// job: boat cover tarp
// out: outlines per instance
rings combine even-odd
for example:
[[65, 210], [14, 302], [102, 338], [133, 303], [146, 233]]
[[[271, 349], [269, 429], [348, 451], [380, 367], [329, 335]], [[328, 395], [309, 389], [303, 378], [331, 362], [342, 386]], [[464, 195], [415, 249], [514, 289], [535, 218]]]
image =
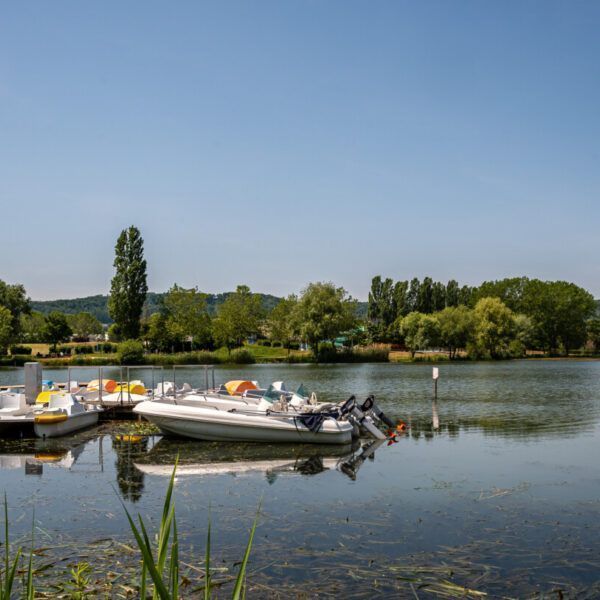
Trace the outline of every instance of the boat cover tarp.
[[[102, 379], [102, 385], [103, 391], [110, 393], [114, 392], [117, 386], [117, 382], [112, 379]], [[89, 382], [87, 386], [87, 391], [99, 391], [100, 381], [96, 379]]]
[[246, 390], [256, 390], [257, 386], [251, 381], [243, 380], [233, 380], [225, 383], [225, 387], [230, 395], [239, 395], [243, 394]]

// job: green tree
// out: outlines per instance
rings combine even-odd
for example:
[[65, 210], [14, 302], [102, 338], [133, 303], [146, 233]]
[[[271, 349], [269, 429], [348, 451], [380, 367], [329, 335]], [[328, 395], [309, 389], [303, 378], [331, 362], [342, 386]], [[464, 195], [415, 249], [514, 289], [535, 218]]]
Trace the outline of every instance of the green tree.
[[0, 354], [5, 355], [12, 340], [13, 332], [13, 318], [9, 309], [3, 306], [0, 306]]
[[57, 311], [53, 311], [45, 317], [44, 340], [52, 345], [52, 350], [55, 352], [58, 343], [68, 340], [72, 333], [72, 331], [65, 315]]
[[8, 309], [11, 314], [11, 323], [10, 344], [19, 339], [21, 322], [21, 315], [31, 313], [30, 301], [26, 294], [24, 286], [20, 284], [8, 284], [0, 279], [0, 306]]
[[230, 294], [219, 308], [216, 317], [213, 321], [213, 337], [218, 344], [225, 347], [229, 350], [242, 345], [249, 336], [258, 333], [261, 322], [264, 316], [260, 296], [251, 293], [248, 286], [240, 285], [235, 292]]
[[496, 358], [506, 357], [510, 354], [509, 343], [515, 339], [514, 313], [498, 298], [483, 298], [478, 301], [473, 311], [475, 322], [475, 330], [473, 344], [470, 352], [476, 356]]
[[473, 301], [476, 303], [480, 298], [494, 297], [499, 298], [509, 308], [514, 312], [523, 312], [523, 297], [529, 282], [528, 278], [524, 277], [514, 277], [493, 281], [486, 281], [473, 290]]
[[367, 316], [369, 324], [369, 332], [373, 340], [377, 342], [387, 341], [389, 334], [389, 328], [396, 318], [396, 314], [394, 298], [394, 288], [393, 281], [389, 278], [382, 280], [381, 276], [377, 276], [373, 278], [371, 288], [368, 299], [368, 311]]
[[156, 352], [169, 352], [175, 345], [177, 340], [172, 337], [167, 326], [167, 315], [163, 312], [152, 313], [148, 319], [144, 320], [142, 327], [142, 334], [144, 341], [146, 341], [150, 350]]
[[414, 311], [398, 321], [398, 328], [406, 346], [413, 358], [417, 350], [421, 350], [435, 346], [439, 343], [440, 333], [439, 321], [435, 316]]
[[451, 359], [455, 358], [458, 350], [466, 348], [473, 335], [475, 326], [473, 311], [464, 305], [458, 306], [450, 306], [436, 314], [439, 323], [440, 337], [440, 341], [443, 346], [447, 348]]
[[118, 350], [118, 359], [121, 365], [131, 365], [142, 364], [144, 359], [144, 348], [141, 342], [137, 340], [130, 339], [120, 344]]
[[461, 304], [467, 306], [472, 306], [473, 288], [465, 285], [460, 288], [458, 304]]
[[117, 323], [112, 323], [108, 328], [107, 332], [109, 340], [112, 342], [118, 342], [122, 341], [122, 337], [120, 328]]
[[600, 350], [600, 318], [596, 317], [591, 319], [587, 323], [587, 332], [588, 340], [593, 345], [595, 353]]
[[211, 320], [207, 310], [206, 294], [200, 293], [197, 288], [186, 289], [175, 284], [164, 297], [163, 306], [167, 316], [165, 324], [170, 337], [183, 345], [189, 338], [191, 346], [208, 347], [212, 343]]
[[532, 319], [527, 315], [520, 313], [514, 315], [514, 327], [515, 339], [522, 344], [524, 349], [535, 347], [535, 328]]
[[454, 307], [459, 305], [460, 293], [460, 289], [457, 281], [453, 279], [449, 280], [446, 286], [446, 306], [450, 307]]
[[103, 328], [98, 319], [88, 312], [81, 312], [74, 315], [68, 315], [67, 320], [75, 338], [82, 341], [87, 341], [91, 335], [98, 335], [103, 332]]
[[274, 341], [281, 341], [283, 345], [288, 351], [289, 356], [291, 344], [298, 338], [298, 325], [296, 321], [296, 309], [298, 302], [296, 295], [291, 295], [286, 298], [282, 299], [273, 309], [268, 317], [269, 338]]
[[419, 279], [415, 277], [411, 281], [408, 288], [406, 295], [406, 314], [418, 311], [420, 294], [420, 288], [421, 284]]
[[30, 314], [22, 314], [20, 318], [20, 329], [21, 333], [20, 337], [22, 341], [32, 343], [38, 343], [44, 341], [45, 323], [45, 318], [42, 313], [32, 310]]
[[111, 282], [111, 290], [108, 305], [110, 315], [118, 326], [122, 337], [126, 339], [133, 339], [138, 337], [140, 332], [140, 319], [148, 290], [147, 283], [147, 265], [144, 258], [143, 241], [139, 230], [135, 227], [131, 226], [119, 235], [115, 248], [115, 258], [114, 262], [115, 274]]
[[409, 285], [408, 281], [398, 281], [394, 286], [393, 296], [394, 308], [394, 321], [399, 317], [406, 316], [410, 311], [408, 305], [408, 301], [407, 296]]
[[433, 313], [433, 280], [429, 277], [425, 277], [419, 288], [416, 311], [428, 314]]
[[443, 310], [446, 306], [446, 288], [443, 283], [439, 282], [434, 282], [432, 286], [431, 300], [432, 306], [432, 311], [437, 312]]
[[319, 354], [319, 345], [325, 340], [333, 340], [341, 334], [354, 328], [356, 324], [356, 301], [350, 298], [342, 287], [337, 287], [331, 282], [310, 283], [303, 291], [295, 312], [301, 337], [309, 344], [317, 361]]

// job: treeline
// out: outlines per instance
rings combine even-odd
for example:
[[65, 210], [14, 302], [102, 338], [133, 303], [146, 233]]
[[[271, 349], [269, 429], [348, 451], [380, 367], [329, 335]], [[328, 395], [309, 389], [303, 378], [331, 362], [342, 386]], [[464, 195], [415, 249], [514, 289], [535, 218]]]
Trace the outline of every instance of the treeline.
[[445, 284], [428, 279], [396, 282], [376, 276], [373, 280], [369, 296], [368, 329], [373, 341], [404, 344], [411, 352], [438, 347], [446, 348], [452, 357], [460, 350], [465, 350], [470, 356], [483, 357], [519, 356], [530, 350], [567, 354], [589, 342], [596, 350], [600, 345], [600, 321], [597, 317], [597, 303], [589, 292], [572, 283], [561, 281], [543, 281], [523, 277], [484, 282], [478, 287], [460, 286], [454, 279]]
[[[73, 315], [85, 312], [90, 314], [103, 324], [112, 324], [113, 320], [110, 315], [108, 305], [109, 295], [95, 295], [79, 298], [40, 301], [31, 300], [31, 309], [44, 315], [54, 312], [60, 312], [67, 315]], [[147, 317], [160, 311], [167, 292], [160, 293], [147, 291], [142, 314]], [[219, 307], [232, 292], [225, 292], [216, 294], [205, 294], [206, 305], [209, 315], [215, 317]], [[263, 308], [267, 313], [275, 307], [281, 298], [270, 294], [258, 293]], [[364, 311], [366, 315], [366, 303], [358, 303], [364, 306]]]
[[[476, 287], [461, 285], [454, 279], [444, 283], [427, 278], [397, 281], [373, 277], [365, 319], [360, 316], [360, 304], [342, 288], [326, 282], [309, 283], [300, 294], [281, 299], [254, 293], [247, 286], [239, 285], [235, 292], [218, 296], [202, 293], [196, 288], [187, 289], [175, 284], [166, 294], [153, 296], [154, 312], [148, 311], [147, 269], [142, 238], [138, 229], [132, 226], [121, 232], [115, 247], [114, 270], [107, 307], [113, 323], [108, 330], [110, 341], [127, 343], [127, 351], [134, 354], [146, 352], [165, 353], [226, 348], [229, 352], [244, 345], [250, 339], [265, 340], [291, 350], [307, 344], [317, 359], [335, 358], [340, 343], [350, 346], [383, 343], [402, 344], [414, 354], [419, 350], [444, 349], [453, 357], [466, 353], [471, 356], [496, 358], [522, 355], [529, 350], [566, 354], [587, 344], [597, 351], [600, 347], [600, 320], [597, 316], [597, 303], [587, 291], [571, 283], [560, 281], [542, 281], [523, 277], [484, 282]], [[13, 346], [13, 354], [18, 354], [18, 343], [49, 342], [55, 351], [58, 344], [71, 339], [84, 341], [105, 331], [96, 315], [86, 310], [68, 315], [56, 310], [45, 314], [35, 311], [22, 285], [10, 285], [0, 281], [0, 353], [6, 353]]]

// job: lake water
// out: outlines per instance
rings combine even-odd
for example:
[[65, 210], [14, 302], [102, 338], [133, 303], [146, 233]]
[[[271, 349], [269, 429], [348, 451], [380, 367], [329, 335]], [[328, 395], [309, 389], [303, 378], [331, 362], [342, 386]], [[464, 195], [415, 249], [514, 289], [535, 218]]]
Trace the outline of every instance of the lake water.
[[[253, 366], [215, 370], [217, 382], [243, 377], [259, 380], [263, 385], [278, 379], [316, 391], [321, 400], [341, 400], [353, 394], [362, 399], [372, 392], [385, 412], [410, 424], [408, 432], [392, 444], [371, 448], [229, 445], [169, 439], [153, 434], [129, 441], [118, 436], [128, 425], [108, 423], [64, 440], [0, 440], [0, 490], [7, 492], [14, 538], [28, 535], [35, 508], [37, 546], [47, 548], [38, 560], [50, 566], [44, 573], [50, 587], [53, 575], [78, 561], [88, 562], [99, 572], [112, 571], [113, 595], [125, 594], [136, 559], [122, 504], [156, 524], [175, 457], [179, 454], [180, 468], [176, 486], [178, 526], [190, 583], [184, 594], [192, 596], [200, 580], [210, 506], [216, 578], [226, 582], [221, 595], [227, 596], [227, 581], [241, 557], [260, 500], [261, 510], [249, 567], [249, 597], [422, 597], [458, 593], [444, 581], [492, 595], [518, 597], [548, 594], [588, 598], [600, 597], [600, 468], [598, 464], [600, 408], [600, 361], [514, 361], [497, 363], [464, 363], [440, 366], [439, 400], [432, 402], [431, 366], [382, 364], [321, 366]], [[205, 377], [196, 370], [177, 370], [177, 380], [202, 385]], [[22, 369], [0, 370], [0, 384], [22, 381]], [[66, 370], [46, 370], [43, 377], [64, 382]], [[81, 381], [95, 376], [91, 370], [76, 375]], [[139, 372], [139, 376], [149, 384], [149, 373]]]

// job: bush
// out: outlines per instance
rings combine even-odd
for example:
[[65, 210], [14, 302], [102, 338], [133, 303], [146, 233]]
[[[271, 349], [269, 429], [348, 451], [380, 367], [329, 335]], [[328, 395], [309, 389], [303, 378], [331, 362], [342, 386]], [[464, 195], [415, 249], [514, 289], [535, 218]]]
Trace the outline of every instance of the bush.
[[106, 342], [100, 345], [100, 347], [101, 351], [106, 354], [110, 354], [118, 352], [118, 348], [117, 344], [113, 344], [109, 342]]
[[92, 354], [94, 349], [93, 350], [93, 346], [87, 345], [78, 345], [80, 346], [75, 346], [73, 349], [74, 353], [79, 355], [84, 354]]
[[272, 343], [272, 347], [275, 348], [280, 348], [282, 347], [282, 343], [279, 341], [275, 341]]
[[245, 349], [238, 349], [233, 351], [232, 351], [228, 361], [235, 364], [252, 364], [256, 362], [253, 354], [249, 350]]
[[271, 345], [271, 341], [267, 340], [258, 340], [257, 343], [257, 345], [266, 347], [270, 347]]
[[146, 363], [154, 365], [163, 365], [163, 366], [184, 364], [191, 365], [197, 365], [220, 364], [222, 361], [215, 353], [207, 351], [197, 351], [193, 352], [180, 354], [151, 354], [146, 356]]
[[290, 364], [297, 364], [314, 363], [315, 361], [312, 353], [306, 353], [302, 354], [290, 354], [284, 361]]
[[381, 344], [361, 347], [355, 347], [351, 352], [353, 358], [353, 362], [389, 362], [390, 345]]
[[15, 345], [10, 347], [10, 354], [13, 355], [31, 355], [32, 353], [32, 348], [27, 346]]
[[25, 356], [21, 355], [15, 355], [11, 356], [6, 356], [0, 357], [0, 366], [13, 366], [22, 367], [27, 362], [31, 360], [30, 356], [26, 355]]
[[73, 346], [61, 345], [59, 347], [58, 345], [56, 350], [58, 354], [62, 354], [68, 356], [70, 356], [73, 350]]
[[324, 343], [319, 346], [318, 354], [316, 358], [319, 363], [327, 363], [344, 362], [348, 362], [343, 360], [342, 353], [338, 353], [336, 347], [332, 344], [328, 344]]
[[296, 342], [293, 342], [289, 344], [289, 349], [292, 350], [300, 350], [300, 343]]
[[118, 348], [118, 359], [120, 364], [127, 365], [141, 364], [144, 360], [144, 348], [142, 343], [137, 340], [128, 340], [121, 343]]

